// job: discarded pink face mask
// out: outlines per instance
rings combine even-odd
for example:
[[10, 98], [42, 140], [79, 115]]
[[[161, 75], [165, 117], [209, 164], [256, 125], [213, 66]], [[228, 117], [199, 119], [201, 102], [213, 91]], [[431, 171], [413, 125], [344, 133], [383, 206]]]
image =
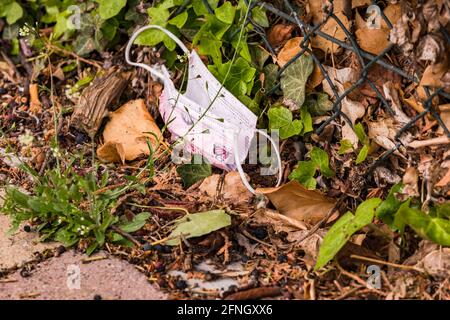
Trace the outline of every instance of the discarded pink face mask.
[[[213, 165], [228, 171], [238, 170], [245, 186], [254, 194], [254, 190], [248, 183], [241, 165], [248, 154], [251, 142], [256, 132], [258, 132], [267, 138], [272, 144], [277, 157], [279, 174], [277, 187], [280, 183], [282, 175], [281, 166], [281, 160], [277, 145], [265, 132], [256, 129], [257, 117], [219, 82], [209, 71], [195, 51], [190, 52], [182, 42], [177, 37], [167, 30], [159, 26], [151, 25], [139, 29], [134, 33], [127, 45], [125, 55], [128, 64], [144, 68], [165, 85], [160, 98], [159, 111], [168, 129], [172, 134], [172, 139], [178, 141], [182, 140], [187, 150], [191, 153], [201, 154], [205, 158]], [[132, 62], [129, 56], [132, 44], [139, 34], [147, 29], [158, 29], [167, 34], [183, 50], [189, 61], [188, 79], [185, 93], [180, 93], [173, 84], [168, 71], [164, 65], [149, 66], [145, 64]]]

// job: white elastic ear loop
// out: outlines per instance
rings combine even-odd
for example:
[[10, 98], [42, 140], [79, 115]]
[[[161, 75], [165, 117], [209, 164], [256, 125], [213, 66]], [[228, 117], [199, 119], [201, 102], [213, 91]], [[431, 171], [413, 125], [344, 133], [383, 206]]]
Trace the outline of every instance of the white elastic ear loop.
[[[235, 132], [233, 142], [233, 147], [235, 156], [235, 160], [238, 172], [242, 181], [245, 186], [251, 193], [256, 194], [256, 192], [252, 186], [248, 182], [244, 173], [239, 156], [238, 143], [238, 134], [239, 133]], [[277, 188], [281, 184], [282, 178], [282, 165], [280, 153], [278, 147], [275, 143], [273, 139], [263, 131], [255, 128], [255, 131], [267, 138], [271, 143], [274, 148], [278, 164], [278, 178], [276, 186]]]
[[162, 27], [157, 25], [150, 25], [140, 28], [133, 34], [128, 43], [125, 50], [125, 58], [127, 63], [131, 65], [143, 68], [151, 73], [155, 77], [165, 82], [167, 80], [167, 76], [155, 69], [148, 65], [141, 63], [134, 62], [130, 60], [130, 54], [131, 48], [136, 38], [144, 31], [151, 29], [158, 29], [163, 32], [176, 42], [178, 46], [182, 49], [185, 54], [189, 55], [189, 51], [179, 38], [169, 31]]

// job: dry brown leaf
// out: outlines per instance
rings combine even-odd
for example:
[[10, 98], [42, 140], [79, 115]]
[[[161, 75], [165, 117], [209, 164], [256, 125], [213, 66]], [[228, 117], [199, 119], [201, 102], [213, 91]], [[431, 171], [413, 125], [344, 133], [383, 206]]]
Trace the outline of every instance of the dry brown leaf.
[[450, 166], [449, 166], [446, 173], [442, 178], [442, 179], [435, 184], [436, 187], [445, 187], [449, 185], [450, 185]]
[[[357, 73], [354, 69], [350, 68], [335, 69], [335, 68], [324, 66], [324, 67], [333, 83], [337, 88], [338, 94], [342, 94], [345, 91], [344, 84], [348, 82], [350, 83], [354, 83], [358, 77]], [[347, 96], [341, 102], [342, 106], [341, 111], [346, 114], [354, 125], [357, 119], [361, 118], [365, 113], [365, 108], [362, 103], [350, 100]], [[359, 140], [351, 126], [344, 120], [342, 120], [342, 139], [349, 140], [356, 148]], [[325, 79], [322, 83], [324, 91], [329, 95], [333, 97], [334, 93], [326, 80]]]
[[110, 113], [110, 120], [106, 125], [103, 134], [103, 138], [104, 144], [97, 149], [97, 154], [100, 160], [107, 162], [125, 162], [125, 160], [131, 161], [142, 155], [149, 155], [150, 151], [147, 144], [148, 139], [154, 151], [158, 148], [158, 142], [162, 137], [161, 131], [148, 111], [143, 100], [139, 99], [130, 101], [115, 111]]
[[391, 102], [391, 107], [394, 112], [395, 113], [394, 118], [399, 124], [403, 124], [403, 125], [409, 122], [410, 118], [404, 113], [402, 109], [398, 90], [397, 89], [395, 84], [391, 81], [387, 81], [387, 82], [383, 84], [383, 92], [386, 99], [386, 100]]
[[317, 64], [314, 64], [314, 68], [312, 73], [310, 76], [306, 85], [310, 90], [312, 90], [318, 86], [320, 84], [321, 84], [324, 79], [324, 76], [320, 68]]
[[381, 28], [369, 28], [358, 12], [356, 12], [355, 21], [356, 31], [355, 33], [357, 42], [362, 49], [373, 54], [377, 55], [381, 53], [389, 44], [388, 37], [389, 39], [389, 29], [383, 27]]
[[[311, 43], [312, 47], [320, 49], [327, 53], [338, 53], [343, 49], [336, 44], [320, 36], [316, 36], [311, 39]], [[344, 41], [346, 38], [346, 34], [333, 18], [329, 18], [326, 23], [322, 26], [321, 31], [339, 40]], [[347, 29], [350, 27], [350, 24], [347, 17], [342, 13], [340, 12], [335, 14], [338, 18]]]
[[[384, 84], [389, 81], [399, 87], [401, 83], [401, 77], [396, 73], [383, 67], [383, 66], [376, 64], [368, 69], [367, 79], [371, 81], [375, 86], [380, 93], [384, 96], [383, 89]], [[365, 81], [361, 87], [358, 88], [363, 95], [374, 98], [378, 98], [376, 91], [371, 87], [368, 81]], [[360, 71], [360, 67], [358, 65], [358, 71]], [[352, 99], [358, 101], [363, 102], [356, 99]]]
[[[367, 121], [368, 129], [368, 134], [369, 138], [376, 142], [377, 144], [381, 146], [387, 150], [389, 150], [395, 147], [394, 139], [398, 131], [402, 126], [395, 122], [395, 120], [391, 118], [381, 118], [376, 121]], [[411, 136], [408, 132], [399, 137], [403, 144], [406, 145], [412, 140]], [[404, 157], [397, 149], [394, 153], [399, 156]], [[399, 148], [402, 150], [404, 148]]]
[[[387, 7], [385, 8], [383, 12], [384, 14], [388, 19], [391, 23], [393, 25], [395, 25], [402, 15], [402, 11], [401, 6], [399, 3], [389, 3]], [[387, 29], [389, 28], [387, 24], [384, 19], [381, 19], [381, 27]]]
[[[362, 49], [373, 54], [378, 55], [389, 45], [389, 38], [390, 30], [384, 19], [381, 18], [381, 28], [368, 28], [366, 21], [360, 16], [359, 12], [356, 12], [355, 19], [356, 32], [355, 33], [358, 43]], [[394, 4], [390, 3], [384, 10], [383, 12], [392, 24], [393, 26], [401, 17], [401, 8], [400, 4]]]
[[272, 27], [268, 32], [268, 40], [270, 44], [274, 47], [276, 47], [282, 44], [286, 41], [291, 38], [292, 31], [294, 30], [294, 26], [286, 24], [277, 24]]
[[405, 194], [409, 197], [417, 197], [420, 195], [419, 192], [418, 181], [419, 177], [417, 169], [414, 167], [408, 167], [406, 170], [402, 180], [402, 182], [404, 186], [401, 192]]
[[335, 205], [335, 200], [326, 197], [318, 191], [305, 189], [298, 181], [290, 181], [290, 182], [282, 186], [274, 188], [260, 188], [256, 190], [257, 193], [261, 193], [267, 196], [272, 203], [279, 212], [291, 218], [310, 223], [315, 223], [323, 219]]
[[361, 16], [358, 11], [356, 11], [354, 19], [354, 23], [355, 27], [356, 30], [365, 28], [367, 27], [367, 23]]
[[300, 52], [300, 45], [303, 40], [303, 37], [295, 37], [288, 40], [278, 54], [277, 59], [277, 63], [281, 68], [297, 54]]
[[450, 248], [443, 248], [437, 244], [427, 240], [423, 240], [419, 243], [419, 247], [413, 255], [407, 258], [404, 262], [405, 265], [414, 265], [414, 266], [424, 270], [431, 275], [437, 276], [450, 277]]
[[39, 99], [39, 89], [38, 84], [34, 83], [29, 85], [30, 103], [30, 112], [34, 114], [43, 112], [42, 111], [42, 107], [41, 103]]
[[[448, 68], [446, 68], [444, 64], [440, 63], [439, 64], [433, 65], [429, 65], [425, 70], [422, 76], [419, 86], [423, 87], [424, 86], [428, 86], [437, 88], [444, 87], [444, 84], [442, 80], [443, 79], [445, 74], [449, 72]], [[425, 98], [426, 100], [426, 94], [425, 96], [421, 96], [421, 98]], [[420, 95], [420, 93], [422, 92], [418, 91]]]
[[421, 102], [418, 102], [413, 95], [412, 95], [407, 98], [404, 98], [404, 96], [402, 96], [402, 100], [408, 105], [413, 108], [413, 109], [419, 113], [423, 112], [424, 110], [424, 108]]
[[[447, 129], [450, 130], [450, 104], [439, 105], [440, 116]], [[439, 125], [438, 134], [444, 134], [444, 129], [440, 126]]]
[[[218, 189], [218, 185], [220, 182], [220, 174], [215, 174], [204, 179], [199, 188], [200, 192], [205, 193], [210, 197], [214, 197], [219, 194], [223, 199], [228, 200], [234, 203], [238, 203], [247, 202], [252, 198], [252, 194], [244, 185], [241, 180], [239, 173], [237, 171], [233, 171], [226, 174], [223, 183], [222, 188]], [[218, 190], [221, 193], [217, 194]]]
[[[313, 23], [316, 24], [320, 23], [322, 21], [323, 13], [322, 7], [323, 1], [313, 0], [309, 0], [309, 10], [313, 19]], [[340, 13], [344, 11], [345, 3], [346, 0], [334, 0], [333, 3], [334, 10], [332, 11], [335, 13]], [[372, 4], [370, 0], [355, 0], [351, 1], [351, 8], [353, 9], [359, 7], [360, 7]]]
[[380, 28], [382, 29], [371, 29], [365, 28], [356, 30], [355, 34], [359, 45], [363, 50], [378, 56], [385, 48], [389, 46], [388, 35], [389, 37], [389, 31], [386, 29]]

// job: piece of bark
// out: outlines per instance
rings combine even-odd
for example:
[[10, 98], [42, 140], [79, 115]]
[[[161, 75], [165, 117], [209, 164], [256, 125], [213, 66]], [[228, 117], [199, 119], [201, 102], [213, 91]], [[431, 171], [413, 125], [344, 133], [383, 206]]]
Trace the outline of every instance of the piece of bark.
[[249, 289], [247, 290], [234, 293], [226, 297], [224, 300], [252, 300], [264, 298], [269, 297], [273, 297], [278, 296], [282, 294], [281, 288], [277, 286], [272, 286], [270, 287], [261, 287]]
[[114, 70], [102, 77], [96, 78], [92, 84], [83, 91], [78, 104], [75, 108], [71, 118], [71, 125], [86, 132], [92, 139], [96, 134], [102, 123], [103, 119], [107, 116], [109, 111], [113, 109], [112, 107], [118, 102], [121, 95], [131, 79], [131, 73], [118, 70]]

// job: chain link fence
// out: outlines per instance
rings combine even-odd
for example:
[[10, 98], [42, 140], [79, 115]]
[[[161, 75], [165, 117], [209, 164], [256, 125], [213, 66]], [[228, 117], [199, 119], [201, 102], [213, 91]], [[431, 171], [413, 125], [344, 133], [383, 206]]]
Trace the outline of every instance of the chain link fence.
[[[297, 5], [287, 0], [278, 1], [276, 5], [262, 1], [245, 1], [253, 8], [259, 6], [265, 8], [267, 12], [297, 26], [301, 31], [303, 39], [300, 44], [300, 51], [278, 71], [276, 84], [273, 88], [264, 92], [267, 97], [275, 93], [280, 86], [280, 77], [288, 66], [305, 54], [310, 54], [315, 64], [319, 67], [324, 79], [330, 86], [334, 94], [334, 101], [331, 114], [315, 131], [317, 135], [321, 133], [327, 125], [340, 116], [354, 128], [348, 116], [342, 112], [342, 100], [367, 81], [368, 84], [381, 102], [382, 106], [391, 116], [395, 116], [395, 111], [374, 83], [368, 77], [369, 71], [376, 63], [387, 70], [396, 73], [403, 79], [418, 83], [420, 79], [408, 73], [400, 67], [388, 62], [387, 55], [393, 48], [394, 44], [389, 44], [378, 56], [363, 50], [358, 44], [353, 33], [349, 30], [333, 11], [333, 1], [327, 1], [330, 6], [324, 6], [324, 17], [321, 23], [315, 25], [311, 25], [302, 20], [298, 13], [300, 9]], [[319, 58], [311, 49], [311, 38], [318, 36], [333, 43], [342, 48], [352, 51], [356, 56], [361, 68], [358, 80], [354, 83], [340, 95], [337, 89]], [[445, 103], [450, 102], [450, 94], [446, 93], [443, 88], [435, 89], [424, 87], [428, 99], [423, 102], [424, 110], [416, 115], [398, 131], [395, 137], [395, 146], [391, 149], [384, 152], [371, 166], [371, 171], [402, 145], [399, 137], [413, 126], [418, 121], [428, 115], [434, 117], [443, 129], [446, 135], [450, 138], [450, 132], [442, 120], [432, 99], [438, 96]], [[245, 24], [251, 24], [261, 38], [264, 45], [269, 52], [276, 55], [276, 51], [269, 42], [267, 30], [261, 27], [253, 20], [250, 9], [250, 13]], [[342, 41], [323, 31], [323, 27], [329, 19], [333, 19], [346, 36], [347, 41]], [[382, 10], [380, 14], [389, 29], [394, 27]], [[449, 36], [445, 29], [441, 28], [445, 40], [449, 43]], [[208, 6], [208, 2], [204, 0], [204, 4]], [[376, 0], [371, 2], [376, 6]], [[326, 2], [318, 0], [318, 2]]]

